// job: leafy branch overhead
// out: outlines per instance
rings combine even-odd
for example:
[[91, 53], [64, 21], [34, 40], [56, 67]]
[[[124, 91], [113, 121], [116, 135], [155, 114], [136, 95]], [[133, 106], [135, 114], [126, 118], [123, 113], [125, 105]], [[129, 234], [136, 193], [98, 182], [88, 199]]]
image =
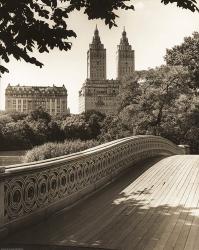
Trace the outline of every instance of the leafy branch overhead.
[[[132, 5], [130, 0], [0, 0], [0, 56], [3, 61], [7, 63], [9, 62], [11, 56], [18, 60], [22, 59], [27, 62], [35, 65], [41, 67], [44, 65], [34, 57], [32, 55], [33, 50], [39, 51], [40, 53], [47, 52], [55, 48], [66, 51], [70, 49], [72, 44], [69, 40], [72, 37], [76, 37], [76, 33], [67, 27], [67, 21], [71, 12], [83, 10], [88, 17], [88, 19], [102, 19], [108, 27], [116, 26], [116, 22], [115, 19], [119, 16], [114, 12], [120, 9], [129, 10], [134, 10], [134, 6]], [[196, 0], [161, 0], [165, 4], [176, 2], [178, 6], [193, 11], [198, 11]], [[7, 68], [1, 65], [0, 68], [0, 72], [3, 73], [8, 72]]]

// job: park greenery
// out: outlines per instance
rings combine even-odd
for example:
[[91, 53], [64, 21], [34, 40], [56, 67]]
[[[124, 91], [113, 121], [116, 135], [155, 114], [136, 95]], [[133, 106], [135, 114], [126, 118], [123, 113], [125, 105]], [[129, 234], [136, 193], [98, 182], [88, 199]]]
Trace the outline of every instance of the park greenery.
[[34, 147], [33, 149], [27, 152], [23, 158], [23, 162], [28, 162], [39, 161], [55, 157], [66, 155], [77, 152], [83, 151], [83, 150], [97, 146], [100, 143], [96, 140], [89, 140], [83, 141], [79, 139], [75, 139], [77, 140], [66, 140], [65, 142], [61, 143], [53, 143], [51, 142], [43, 144], [44, 145]]
[[[43, 52], [49, 53], [50, 50], [57, 48], [62, 51], [70, 50], [72, 45], [70, 39], [77, 36], [74, 30], [68, 28], [68, 23], [71, 13], [81, 11], [87, 16], [89, 20], [94, 19], [102, 19], [108, 27], [116, 26], [117, 11], [121, 9], [126, 10], [134, 10], [134, 7], [130, 0], [25, 0], [0, 0], [0, 51], [0, 57], [5, 63], [9, 62], [11, 57], [14, 57], [17, 61], [22, 59], [26, 62], [41, 67], [44, 65], [38, 59], [34, 57], [34, 52], [45, 53]], [[161, 0], [162, 4], [176, 3], [178, 7], [198, 12], [197, 1], [195, 0]], [[0, 69], [0, 73], [8, 72], [8, 70], [1, 62]]]
[[63, 142], [66, 140], [79, 140], [85, 141], [89, 140], [96, 139], [100, 133], [101, 125], [100, 127], [100, 122], [104, 119], [104, 115], [100, 114], [101, 113], [91, 111], [84, 114], [76, 115], [70, 115], [63, 117], [51, 117], [50, 115], [40, 108], [33, 111], [29, 114], [9, 113], [2, 114], [0, 117], [0, 150], [19, 150], [30, 149], [35, 146], [43, 144], [47, 142]]
[[198, 96], [199, 78], [199, 33], [196, 32], [190, 37], [185, 38], [183, 43], [168, 50], [165, 57], [167, 64], [153, 69], [135, 72], [134, 74], [123, 79], [119, 98], [120, 103], [117, 115], [107, 116], [95, 111], [90, 111], [80, 114], [73, 114], [60, 117], [52, 117], [41, 108], [28, 114], [10, 113], [2, 113], [0, 116], [0, 150], [13, 150], [32, 149], [26, 155], [24, 161], [40, 160], [65, 154], [72, 153], [109, 141], [127, 136], [148, 134], [149, 135], [159, 135], [167, 138], [177, 144], [186, 144], [190, 145], [192, 153], [199, 153], [199, 100]]

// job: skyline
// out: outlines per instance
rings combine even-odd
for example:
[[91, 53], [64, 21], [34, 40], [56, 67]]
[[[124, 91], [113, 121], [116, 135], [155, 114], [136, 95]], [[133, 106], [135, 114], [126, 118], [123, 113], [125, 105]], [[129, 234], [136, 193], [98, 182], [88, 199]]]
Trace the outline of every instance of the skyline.
[[48, 54], [40, 54], [35, 51], [34, 56], [38, 57], [44, 64], [42, 69], [32, 65], [12, 59], [7, 65], [11, 73], [2, 75], [0, 90], [0, 109], [4, 109], [4, 91], [8, 83], [12, 85], [35, 85], [50, 86], [54, 85], [59, 86], [65, 85], [68, 91], [68, 105], [72, 113], [78, 113], [78, 92], [86, 78], [87, 69], [86, 54], [90, 43], [91, 43], [96, 23], [98, 27], [101, 40], [107, 51], [107, 79], [116, 79], [116, 52], [124, 26], [130, 43], [135, 51], [135, 69], [139, 70], [156, 67], [164, 63], [163, 57], [166, 52], [166, 48], [171, 48], [175, 45], [182, 44], [184, 36], [190, 36], [194, 31], [198, 31], [199, 15], [186, 10], [179, 9], [174, 5], [169, 5], [165, 6], [157, 0], [151, 0], [143, 1], [137, 0], [135, 3], [136, 10], [134, 12], [130, 11], [122, 11], [118, 12], [120, 18], [116, 21], [119, 27], [110, 29], [102, 23], [104, 22], [98, 20], [88, 21], [85, 15], [80, 12], [73, 13], [69, 19], [68, 26], [73, 29], [77, 34], [77, 39], [70, 39], [73, 43], [71, 51], [63, 52], [56, 50], [52, 51]]

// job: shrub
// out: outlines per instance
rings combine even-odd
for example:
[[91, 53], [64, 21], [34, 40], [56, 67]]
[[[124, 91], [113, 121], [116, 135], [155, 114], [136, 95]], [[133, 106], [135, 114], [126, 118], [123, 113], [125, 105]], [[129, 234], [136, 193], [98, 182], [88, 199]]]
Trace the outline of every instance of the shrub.
[[99, 142], [94, 140], [83, 141], [79, 140], [67, 140], [63, 143], [47, 143], [40, 146], [37, 146], [35, 147], [31, 150], [27, 151], [27, 152], [23, 158], [23, 162], [30, 162], [42, 160], [60, 156], [66, 155], [84, 150], [95, 146], [99, 145]]

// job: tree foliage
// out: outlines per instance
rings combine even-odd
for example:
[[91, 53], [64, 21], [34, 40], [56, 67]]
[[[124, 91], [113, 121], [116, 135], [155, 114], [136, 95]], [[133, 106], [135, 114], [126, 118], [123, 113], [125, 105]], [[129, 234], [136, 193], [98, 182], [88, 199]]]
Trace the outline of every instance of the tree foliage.
[[[134, 7], [129, 0], [0, 0], [0, 51], [0, 56], [4, 62], [8, 63], [11, 56], [18, 60], [22, 59], [26, 62], [41, 67], [44, 65], [38, 59], [33, 56], [33, 52], [36, 50], [41, 53], [50, 51], [55, 48], [65, 51], [71, 49], [71, 42], [68, 40], [72, 37], [76, 37], [76, 33], [72, 30], [68, 28], [67, 23], [69, 16], [71, 12], [83, 10], [88, 19], [96, 19], [101, 18], [109, 27], [116, 26], [116, 21], [114, 20], [118, 17], [115, 12], [120, 9], [128, 10], [130, 9], [134, 9]], [[161, 0], [165, 4], [176, 2], [178, 6], [193, 11], [198, 11], [196, 0]], [[8, 69], [2, 65], [0, 65], [0, 73], [8, 72]]]
[[190, 75], [188, 70], [181, 66], [162, 66], [157, 68], [148, 70], [145, 74], [145, 78], [139, 85], [139, 91], [142, 93], [137, 92], [137, 99], [131, 85], [125, 85], [127, 89], [122, 95], [127, 95], [126, 98], [128, 101], [124, 107], [120, 110], [119, 116], [122, 124], [133, 134], [147, 134], [160, 135], [178, 144], [189, 144], [193, 153], [199, 153], [199, 147], [198, 138], [199, 132], [199, 108], [198, 97], [194, 95], [194, 91], [189, 87], [190, 79]]
[[67, 139], [68, 140], [73, 140], [80, 139], [84, 141], [86, 140], [95, 139], [100, 135], [103, 122], [105, 116], [99, 112], [93, 111], [86, 112], [82, 114], [78, 115], [72, 115], [64, 116], [59, 118], [55, 117], [52, 117], [46, 112], [40, 108], [33, 111], [28, 114], [12, 113], [6, 114], [0, 114], [0, 150], [13, 150], [28, 149], [41, 144], [48, 142], [62, 142]]
[[194, 32], [192, 36], [184, 38], [184, 42], [180, 45], [175, 46], [171, 49], [167, 49], [165, 59], [168, 65], [177, 66], [181, 66], [188, 70], [190, 74], [190, 79], [189, 86], [194, 89], [195, 89], [199, 88], [199, 34], [198, 32]]
[[199, 11], [199, 10], [197, 6], [197, 1], [195, 0], [161, 0], [161, 2], [165, 4], [172, 3], [177, 3], [178, 8], [179, 7], [183, 7], [182, 8], [191, 10], [193, 12], [195, 11]]

